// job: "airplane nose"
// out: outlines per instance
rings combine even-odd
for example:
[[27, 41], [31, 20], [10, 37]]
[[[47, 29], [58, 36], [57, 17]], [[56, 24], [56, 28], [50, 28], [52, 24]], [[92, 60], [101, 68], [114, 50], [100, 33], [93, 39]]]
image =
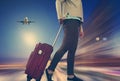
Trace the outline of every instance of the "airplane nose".
[[28, 17], [25, 17], [25, 19], [28, 19]]

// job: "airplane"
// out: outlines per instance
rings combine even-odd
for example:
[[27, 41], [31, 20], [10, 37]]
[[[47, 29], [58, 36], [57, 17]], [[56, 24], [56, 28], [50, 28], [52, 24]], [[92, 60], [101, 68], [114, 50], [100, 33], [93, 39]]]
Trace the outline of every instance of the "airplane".
[[26, 18], [25, 16], [24, 21], [16, 21], [23, 24], [27, 24], [34, 23], [34, 21], [29, 21], [27, 16]]

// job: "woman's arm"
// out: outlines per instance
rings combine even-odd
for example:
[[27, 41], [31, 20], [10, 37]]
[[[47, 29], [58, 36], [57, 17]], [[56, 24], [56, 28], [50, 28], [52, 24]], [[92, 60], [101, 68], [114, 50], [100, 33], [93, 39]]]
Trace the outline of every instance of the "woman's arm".
[[80, 36], [82, 39], [84, 37], [84, 33], [82, 25], [82, 23], [79, 28]]
[[62, 17], [62, 6], [61, 5], [62, 1], [60, 0], [56, 0], [56, 10], [58, 19], [61, 19]]

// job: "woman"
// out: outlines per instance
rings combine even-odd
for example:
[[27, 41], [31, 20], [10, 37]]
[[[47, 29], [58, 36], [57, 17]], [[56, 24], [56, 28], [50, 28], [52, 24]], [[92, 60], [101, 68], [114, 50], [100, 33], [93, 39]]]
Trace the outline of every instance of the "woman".
[[74, 81], [84, 81], [80, 79], [74, 75], [74, 59], [77, 46], [78, 42], [79, 32], [81, 37], [83, 37], [83, 35], [84, 35], [82, 26], [81, 26], [83, 22], [83, 13], [81, 0], [56, 0], [56, 7], [58, 19], [60, 22], [60, 24], [63, 24], [64, 34], [64, 38], [61, 46], [57, 52], [55, 54], [53, 59], [50, 64], [50, 65], [46, 70], [47, 79], [48, 81], [52, 81], [52, 76], [55, 69], [58, 63], [61, 59], [63, 55], [64, 55], [66, 51], [68, 51], [67, 60], [67, 80]]

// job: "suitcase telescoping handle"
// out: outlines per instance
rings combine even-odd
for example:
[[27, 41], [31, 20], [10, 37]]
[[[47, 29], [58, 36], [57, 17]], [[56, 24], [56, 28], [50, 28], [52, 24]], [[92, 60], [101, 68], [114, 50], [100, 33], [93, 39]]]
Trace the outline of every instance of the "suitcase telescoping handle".
[[56, 36], [53, 42], [52, 47], [54, 47], [58, 38], [63, 26], [63, 24], [61, 24], [58, 31]]

